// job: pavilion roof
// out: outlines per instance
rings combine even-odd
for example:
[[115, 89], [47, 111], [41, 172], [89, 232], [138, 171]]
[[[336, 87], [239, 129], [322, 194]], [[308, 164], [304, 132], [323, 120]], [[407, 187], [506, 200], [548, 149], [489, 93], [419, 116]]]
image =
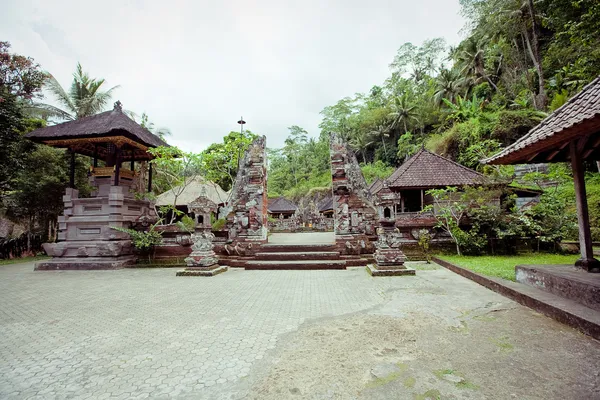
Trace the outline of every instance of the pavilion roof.
[[148, 158], [144, 153], [148, 147], [169, 146], [164, 141], [128, 117], [122, 110], [121, 105], [117, 101], [113, 110], [108, 111], [91, 116], [38, 129], [25, 135], [29, 139], [56, 147], [70, 147], [80, 154], [92, 156], [94, 152], [94, 144], [109, 142], [124, 144], [131, 149], [135, 149], [138, 153], [135, 159]]
[[199, 176], [195, 176], [183, 190], [178, 186], [157, 196], [156, 201], [156, 206], [169, 205], [173, 205], [175, 200], [175, 193], [179, 193], [175, 206], [186, 206], [200, 197], [204, 197], [213, 202], [217, 206], [226, 202], [229, 195], [217, 184], [207, 180]]
[[481, 174], [460, 164], [422, 148], [402, 165], [385, 181], [390, 188], [403, 189], [414, 189], [435, 188], [451, 186], [477, 185], [485, 182], [485, 177]]
[[582, 90], [517, 141], [492, 157], [482, 160], [482, 163], [493, 164], [504, 164], [550, 162], [563, 162], [569, 160], [569, 143], [575, 139], [583, 138], [587, 139], [582, 143], [580, 141], [580, 149], [583, 159], [600, 159], [600, 153], [599, 149], [600, 143], [600, 77], [597, 77]]
[[294, 213], [298, 209], [296, 205], [283, 197], [279, 197], [274, 199], [269, 200], [267, 209], [269, 213]]
[[333, 210], [333, 197], [332, 195], [328, 195], [328, 196], [321, 200], [321, 201], [318, 206], [318, 211], [320, 212], [324, 212], [329, 210]]
[[372, 195], [376, 194], [377, 193], [383, 188], [384, 182], [382, 179], [378, 178], [369, 186], [369, 190]]

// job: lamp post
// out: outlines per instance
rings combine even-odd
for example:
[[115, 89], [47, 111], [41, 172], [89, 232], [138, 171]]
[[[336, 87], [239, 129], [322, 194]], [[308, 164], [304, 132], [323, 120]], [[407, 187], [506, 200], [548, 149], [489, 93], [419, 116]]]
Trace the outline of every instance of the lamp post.
[[[241, 136], [243, 136], [243, 132], [244, 126], [246, 123], [246, 122], [247, 121], [243, 120], [243, 116], [241, 116], [239, 121], [238, 119], [237, 123], [240, 125], [240, 130]], [[239, 172], [240, 162], [240, 155], [241, 157], [240, 150], [241, 150], [238, 146], [238, 152], [237, 169]], [[237, 172], [236, 173], [237, 175]]]

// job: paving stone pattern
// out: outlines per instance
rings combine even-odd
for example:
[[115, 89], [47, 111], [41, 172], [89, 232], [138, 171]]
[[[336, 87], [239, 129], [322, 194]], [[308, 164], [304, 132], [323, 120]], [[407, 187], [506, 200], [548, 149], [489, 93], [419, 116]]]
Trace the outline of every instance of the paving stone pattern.
[[238, 380], [248, 375], [253, 364], [264, 356], [266, 351], [275, 347], [279, 335], [294, 330], [307, 319], [344, 314], [368, 308], [383, 301], [384, 283], [367, 279], [364, 270], [344, 271], [252, 271], [233, 270], [214, 278], [176, 278], [173, 269], [142, 270], [33, 272], [32, 263], [0, 267], [0, 398], [141, 398], [192, 394], [214, 385]]

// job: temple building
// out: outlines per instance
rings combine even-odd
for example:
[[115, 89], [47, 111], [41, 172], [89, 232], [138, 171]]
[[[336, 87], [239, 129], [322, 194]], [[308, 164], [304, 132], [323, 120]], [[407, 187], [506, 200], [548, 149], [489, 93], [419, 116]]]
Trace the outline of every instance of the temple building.
[[[71, 154], [70, 183], [64, 197], [65, 210], [59, 219], [58, 242], [44, 244], [45, 252], [54, 258], [36, 264], [36, 270], [75, 269], [108, 269], [121, 268], [136, 261], [129, 234], [112, 228], [128, 228], [134, 224], [148, 225], [156, 216], [148, 201], [137, 199], [134, 192], [135, 162], [149, 161], [154, 157], [146, 151], [151, 147], [168, 146], [165, 142], [141, 126], [124, 114], [120, 102], [116, 102], [113, 110], [87, 117], [39, 129], [27, 134], [28, 139], [54, 147], [65, 148]], [[90, 198], [79, 198], [79, 192], [75, 187], [75, 154], [90, 156], [90, 183], [94, 190]], [[149, 166], [147, 188], [152, 191], [152, 164]]]
[[[218, 215], [219, 208], [224, 206], [227, 202], [229, 194], [222, 189], [218, 184], [207, 180], [200, 176], [195, 176], [184, 186], [177, 186], [157, 196], [155, 204], [158, 210], [156, 211], [160, 213], [160, 208], [164, 206], [174, 206], [185, 215], [191, 215], [189, 208], [190, 204], [202, 198], [206, 199], [211, 209], [212, 216], [216, 219]], [[170, 220], [170, 215], [161, 215], [161, 217]], [[180, 220], [181, 216], [177, 216], [176, 221]]]
[[267, 208], [268, 214], [271, 218], [278, 218], [289, 219], [297, 212], [298, 208], [294, 203], [281, 196], [280, 197], [269, 200]]
[[483, 175], [453, 161], [422, 148], [393, 172], [391, 176], [384, 180], [378, 179], [370, 185], [369, 190], [374, 197], [381, 218], [396, 221], [396, 227], [401, 231], [403, 240], [410, 242], [418, 240], [418, 230], [423, 229], [430, 229], [435, 238], [436, 233], [432, 228], [438, 223], [433, 213], [423, 213], [424, 208], [434, 204], [433, 198], [426, 193], [428, 190], [449, 187], [477, 186], [486, 182]]

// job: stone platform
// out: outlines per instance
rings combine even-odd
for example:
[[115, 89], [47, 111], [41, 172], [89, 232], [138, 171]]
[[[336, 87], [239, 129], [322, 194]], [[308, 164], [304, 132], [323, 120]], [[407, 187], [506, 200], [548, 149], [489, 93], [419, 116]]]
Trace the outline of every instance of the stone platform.
[[113, 257], [109, 258], [105, 257], [66, 257], [49, 259], [36, 263], [34, 269], [36, 271], [69, 270], [108, 270], [121, 269], [136, 264], [137, 256], [130, 255], [130, 256]]
[[407, 275], [412, 276], [416, 275], [416, 270], [411, 268], [405, 267], [400, 268], [390, 267], [378, 267], [372, 264], [368, 264], [366, 268], [367, 272], [373, 277], [386, 276], [403, 276]]
[[587, 307], [600, 311], [600, 274], [586, 272], [571, 265], [519, 265], [515, 267], [517, 281], [519, 282], [556, 295], [573, 300]]

